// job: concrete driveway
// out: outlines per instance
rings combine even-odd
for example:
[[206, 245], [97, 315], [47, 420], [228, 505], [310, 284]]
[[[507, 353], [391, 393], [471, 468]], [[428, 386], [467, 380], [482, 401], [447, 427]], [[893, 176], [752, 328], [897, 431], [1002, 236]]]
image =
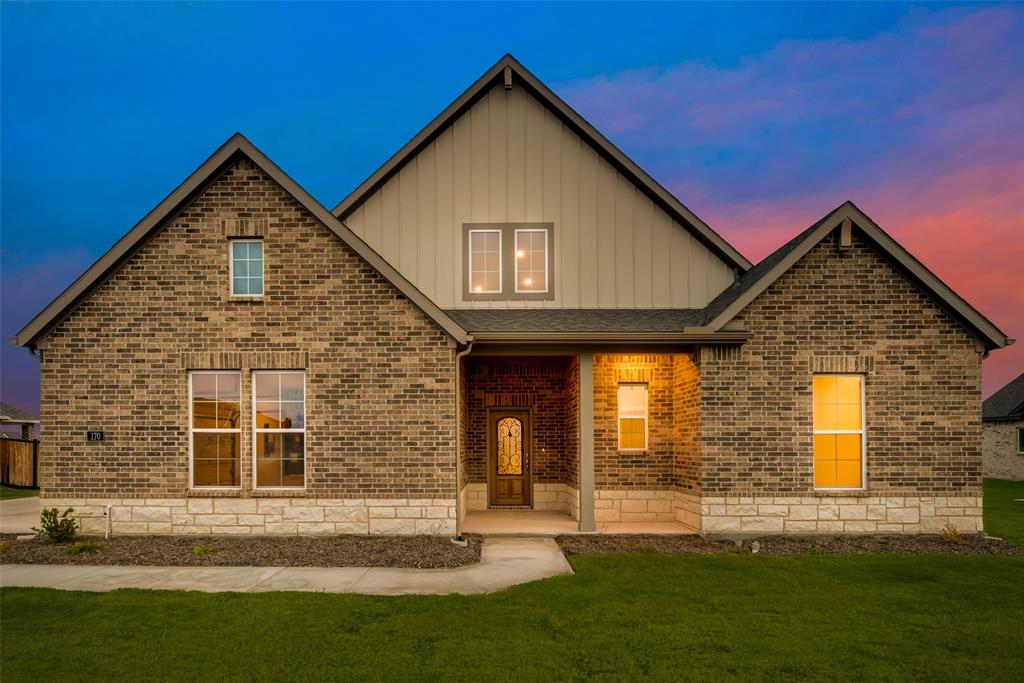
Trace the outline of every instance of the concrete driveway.
[[42, 504], [38, 495], [34, 497], [0, 501], [0, 533], [32, 533], [31, 527], [39, 525]]

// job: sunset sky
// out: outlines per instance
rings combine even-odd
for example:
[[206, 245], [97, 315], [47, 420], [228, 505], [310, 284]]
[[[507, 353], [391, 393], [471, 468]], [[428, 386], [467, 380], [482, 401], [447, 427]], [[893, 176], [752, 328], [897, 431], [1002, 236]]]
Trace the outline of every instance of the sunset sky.
[[7, 4], [2, 6], [0, 273], [2, 400], [33, 412], [38, 409], [38, 362], [6, 341], [237, 130], [244, 133], [322, 203], [331, 208], [503, 54], [510, 52], [754, 262], [849, 198], [942, 279], [1020, 343], [994, 354], [983, 364], [986, 396], [1024, 369], [1024, 6], [860, 4], [836, 5], [473, 5]]

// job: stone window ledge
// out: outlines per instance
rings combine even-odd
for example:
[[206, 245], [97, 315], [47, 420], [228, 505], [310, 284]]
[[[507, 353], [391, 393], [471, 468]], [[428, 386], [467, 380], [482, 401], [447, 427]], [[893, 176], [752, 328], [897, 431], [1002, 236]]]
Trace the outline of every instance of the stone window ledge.
[[814, 490], [812, 493], [813, 496], [823, 498], [866, 498], [878, 495], [866, 490]]
[[190, 489], [185, 492], [185, 498], [299, 498], [314, 497], [305, 490], [244, 490], [240, 489], [224, 490], [200, 490]]

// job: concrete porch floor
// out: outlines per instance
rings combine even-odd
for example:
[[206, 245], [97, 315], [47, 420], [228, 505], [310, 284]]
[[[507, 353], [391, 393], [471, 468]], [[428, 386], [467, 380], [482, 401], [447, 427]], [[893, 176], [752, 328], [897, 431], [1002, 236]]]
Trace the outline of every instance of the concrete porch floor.
[[[577, 521], [564, 512], [537, 510], [512, 510], [490, 509], [467, 512], [462, 527], [463, 533], [478, 534], [485, 536], [556, 536], [562, 534], [580, 534]], [[598, 522], [596, 532], [607, 534], [695, 534], [694, 530], [679, 523], [667, 522]]]

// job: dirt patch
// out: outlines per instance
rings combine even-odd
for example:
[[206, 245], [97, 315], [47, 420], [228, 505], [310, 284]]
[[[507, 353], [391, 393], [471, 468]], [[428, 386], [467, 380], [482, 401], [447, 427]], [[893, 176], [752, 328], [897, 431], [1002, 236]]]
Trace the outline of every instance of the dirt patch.
[[73, 543], [54, 543], [43, 539], [19, 540], [13, 535], [0, 535], [0, 564], [53, 564], [179, 566], [366, 567], [444, 568], [473, 564], [480, 561], [482, 538], [469, 535], [466, 547], [454, 544], [446, 537], [424, 536], [357, 536], [254, 538], [191, 536], [121, 536], [109, 538], [79, 538]]
[[566, 555], [609, 553], [649, 552], [674, 555], [739, 553], [749, 554], [753, 552], [755, 540], [758, 553], [770, 555], [849, 555], [882, 553], [899, 554], [1006, 555], [1024, 555], [1024, 548], [1000, 540], [974, 535], [964, 535], [959, 543], [950, 542], [941, 536], [931, 535], [816, 536], [812, 537], [786, 536], [772, 536], [746, 540], [739, 544], [735, 541], [705, 539], [695, 535], [563, 535], [555, 539]]
[[561, 535], [555, 539], [565, 555], [605, 553], [649, 552], [674, 555], [734, 553], [738, 551], [735, 542], [720, 540], [708, 540], [693, 534], [652, 534], [648, 535], [606, 534], [597, 535], [587, 534], [585, 535]]

